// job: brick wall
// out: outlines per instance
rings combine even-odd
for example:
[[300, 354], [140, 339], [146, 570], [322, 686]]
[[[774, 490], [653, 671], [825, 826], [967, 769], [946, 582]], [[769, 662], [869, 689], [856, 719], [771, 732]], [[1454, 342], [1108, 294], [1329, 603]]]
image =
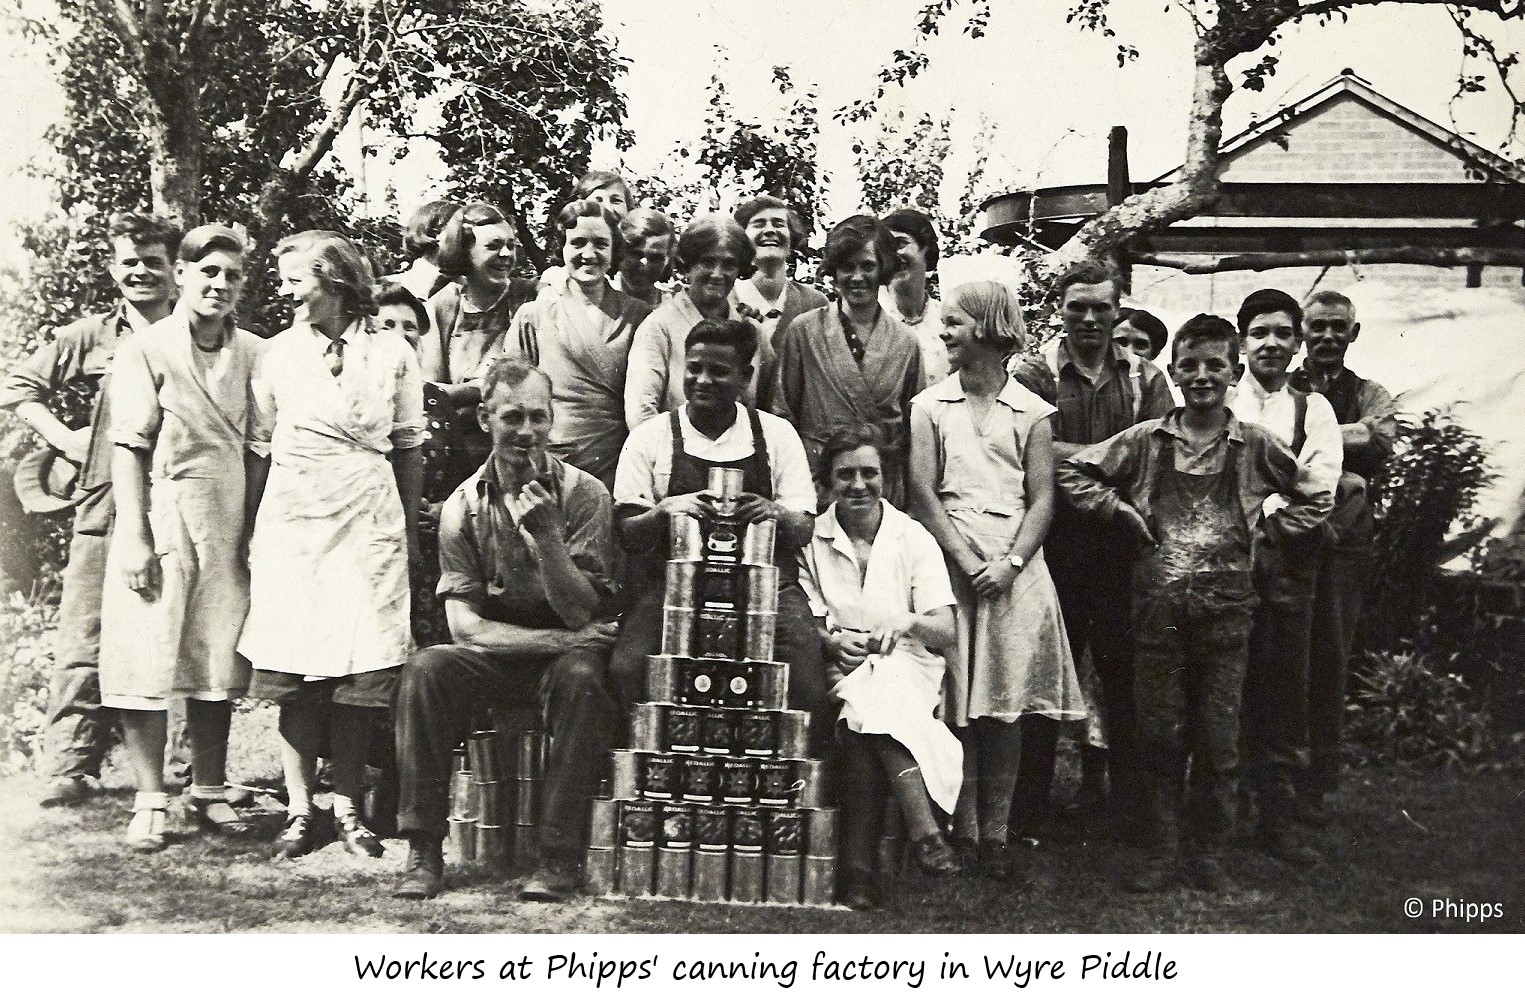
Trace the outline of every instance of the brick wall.
[[1409, 182], [1414, 183], [1449, 183], [1469, 181], [1463, 165], [1454, 154], [1428, 138], [1387, 117], [1348, 94], [1341, 94], [1274, 135], [1286, 137], [1286, 149], [1262, 137], [1232, 155], [1221, 176], [1228, 183], [1320, 182], [1345, 183]]

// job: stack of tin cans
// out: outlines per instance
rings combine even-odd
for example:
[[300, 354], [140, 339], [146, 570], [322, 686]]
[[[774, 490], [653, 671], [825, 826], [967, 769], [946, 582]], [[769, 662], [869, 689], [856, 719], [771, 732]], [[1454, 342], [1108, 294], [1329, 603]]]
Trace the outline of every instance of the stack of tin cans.
[[727, 518], [741, 487], [737, 470], [714, 469], [709, 487], [721, 516], [707, 526], [694, 518], [676, 514], [670, 525], [673, 558], [667, 566], [662, 650], [648, 661], [646, 700], [632, 708], [630, 747], [614, 752], [610, 798], [593, 801], [587, 869], [592, 890], [603, 894], [795, 905], [829, 905], [833, 899], [838, 838], [836, 809], [828, 806], [821, 761], [807, 758], [808, 714], [787, 709], [788, 665], [773, 660], [779, 582], [773, 560], [774, 523], [738, 524]]
[[494, 728], [480, 727], [456, 750], [450, 789], [449, 838], [453, 858], [460, 863], [482, 863], [503, 867], [523, 868], [533, 866], [538, 854], [540, 794], [549, 752], [549, 736], [543, 731], [501, 726]]

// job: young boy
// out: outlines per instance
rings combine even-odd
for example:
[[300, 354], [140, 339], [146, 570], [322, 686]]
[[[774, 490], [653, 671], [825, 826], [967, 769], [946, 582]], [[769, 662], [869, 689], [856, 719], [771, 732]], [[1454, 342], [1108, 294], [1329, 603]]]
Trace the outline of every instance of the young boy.
[[[1327, 522], [1319, 530], [1285, 544], [1266, 543], [1256, 547], [1254, 573], [1260, 602], [1253, 621], [1242, 713], [1242, 784], [1255, 793], [1259, 816], [1255, 832], [1257, 845], [1273, 858], [1302, 867], [1319, 862], [1318, 852], [1299, 840], [1293, 821], [1296, 785], [1304, 778], [1309, 755], [1308, 677], [1315, 577]], [[1262, 289], [1247, 296], [1236, 314], [1246, 368], [1230, 408], [1241, 422], [1262, 425], [1295, 453], [1303, 487], [1324, 514], [1332, 509], [1342, 467], [1342, 436], [1334, 411], [1323, 396], [1299, 392], [1288, 384], [1288, 369], [1303, 340], [1303, 311], [1294, 298], [1278, 289]], [[1267, 502], [1270, 509], [1283, 502], [1278, 495]]]
[[[1159, 891], [1174, 884], [1180, 843], [1179, 818], [1184, 759], [1193, 756], [1190, 881], [1201, 889], [1219, 891], [1228, 883], [1218, 854], [1232, 829], [1240, 701], [1255, 594], [1250, 549], [1258, 531], [1277, 537], [1304, 534], [1321, 520], [1300, 487], [1294, 456], [1263, 428], [1241, 424], [1225, 405], [1227, 390], [1243, 375], [1237, 330], [1222, 318], [1199, 314], [1177, 332], [1169, 372], [1184, 394], [1186, 406], [1128, 429], [1063, 461], [1057, 484], [1075, 508], [1111, 521], [1142, 550], [1134, 566], [1132, 595], [1135, 648], [1135, 696], [1149, 855], [1124, 883], [1130, 891]], [[1268, 518], [1262, 512], [1266, 497], [1278, 493], [1288, 497], [1288, 505]]]

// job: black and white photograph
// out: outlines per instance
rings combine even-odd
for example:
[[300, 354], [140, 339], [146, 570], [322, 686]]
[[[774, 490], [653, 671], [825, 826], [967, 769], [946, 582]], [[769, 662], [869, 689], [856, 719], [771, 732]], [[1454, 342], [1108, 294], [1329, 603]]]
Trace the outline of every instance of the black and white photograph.
[[[294, 964], [222, 937], [213, 951], [235, 994], [298, 976], [347, 994], [372, 980], [491, 979], [586, 991], [1180, 985], [1193, 993], [1297, 981], [1277, 958], [1337, 960], [1342, 935], [1425, 935], [1423, 946], [1367, 938], [1327, 983], [1404, 983], [1399, 957], [1500, 962], [1478, 936], [1525, 931], [1525, 4], [1502, 0], [111, 0], [2, 0], [0, 258], [0, 925], [18, 962], [36, 940], [58, 965], [132, 935], [122, 960], [180, 961], [182, 934], [386, 935], [388, 948], [316, 940]], [[1476, 963], [1445, 982], [1487, 984]], [[972, 934], [1013, 940], [958, 950]]]

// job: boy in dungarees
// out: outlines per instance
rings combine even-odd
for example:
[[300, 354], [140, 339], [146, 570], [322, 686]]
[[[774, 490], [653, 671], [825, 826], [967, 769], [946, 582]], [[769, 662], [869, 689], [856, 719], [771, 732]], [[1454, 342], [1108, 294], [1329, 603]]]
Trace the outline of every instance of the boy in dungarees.
[[[1063, 462], [1057, 482], [1075, 508], [1109, 519], [1138, 543], [1141, 553], [1134, 567], [1132, 594], [1135, 649], [1135, 698], [1141, 754], [1147, 854], [1123, 882], [1130, 891], [1160, 891], [1174, 884], [1181, 842], [1180, 818], [1184, 759], [1192, 755], [1189, 880], [1202, 890], [1221, 891], [1228, 882], [1218, 855], [1233, 826], [1240, 703], [1255, 596], [1251, 550], [1258, 530], [1277, 537], [1301, 535], [1316, 527], [1320, 518], [1299, 484], [1295, 457], [1264, 428], [1240, 423], [1225, 405], [1227, 389], [1242, 376], [1237, 330], [1222, 318], [1198, 315], [1177, 332], [1170, 371], [1185, 397], [1186, 407], [1138, 425]], [[1265, 498], [1277, 492], [1288, 498], [1288, 505], [1269, 517], [1261, 515]]]

